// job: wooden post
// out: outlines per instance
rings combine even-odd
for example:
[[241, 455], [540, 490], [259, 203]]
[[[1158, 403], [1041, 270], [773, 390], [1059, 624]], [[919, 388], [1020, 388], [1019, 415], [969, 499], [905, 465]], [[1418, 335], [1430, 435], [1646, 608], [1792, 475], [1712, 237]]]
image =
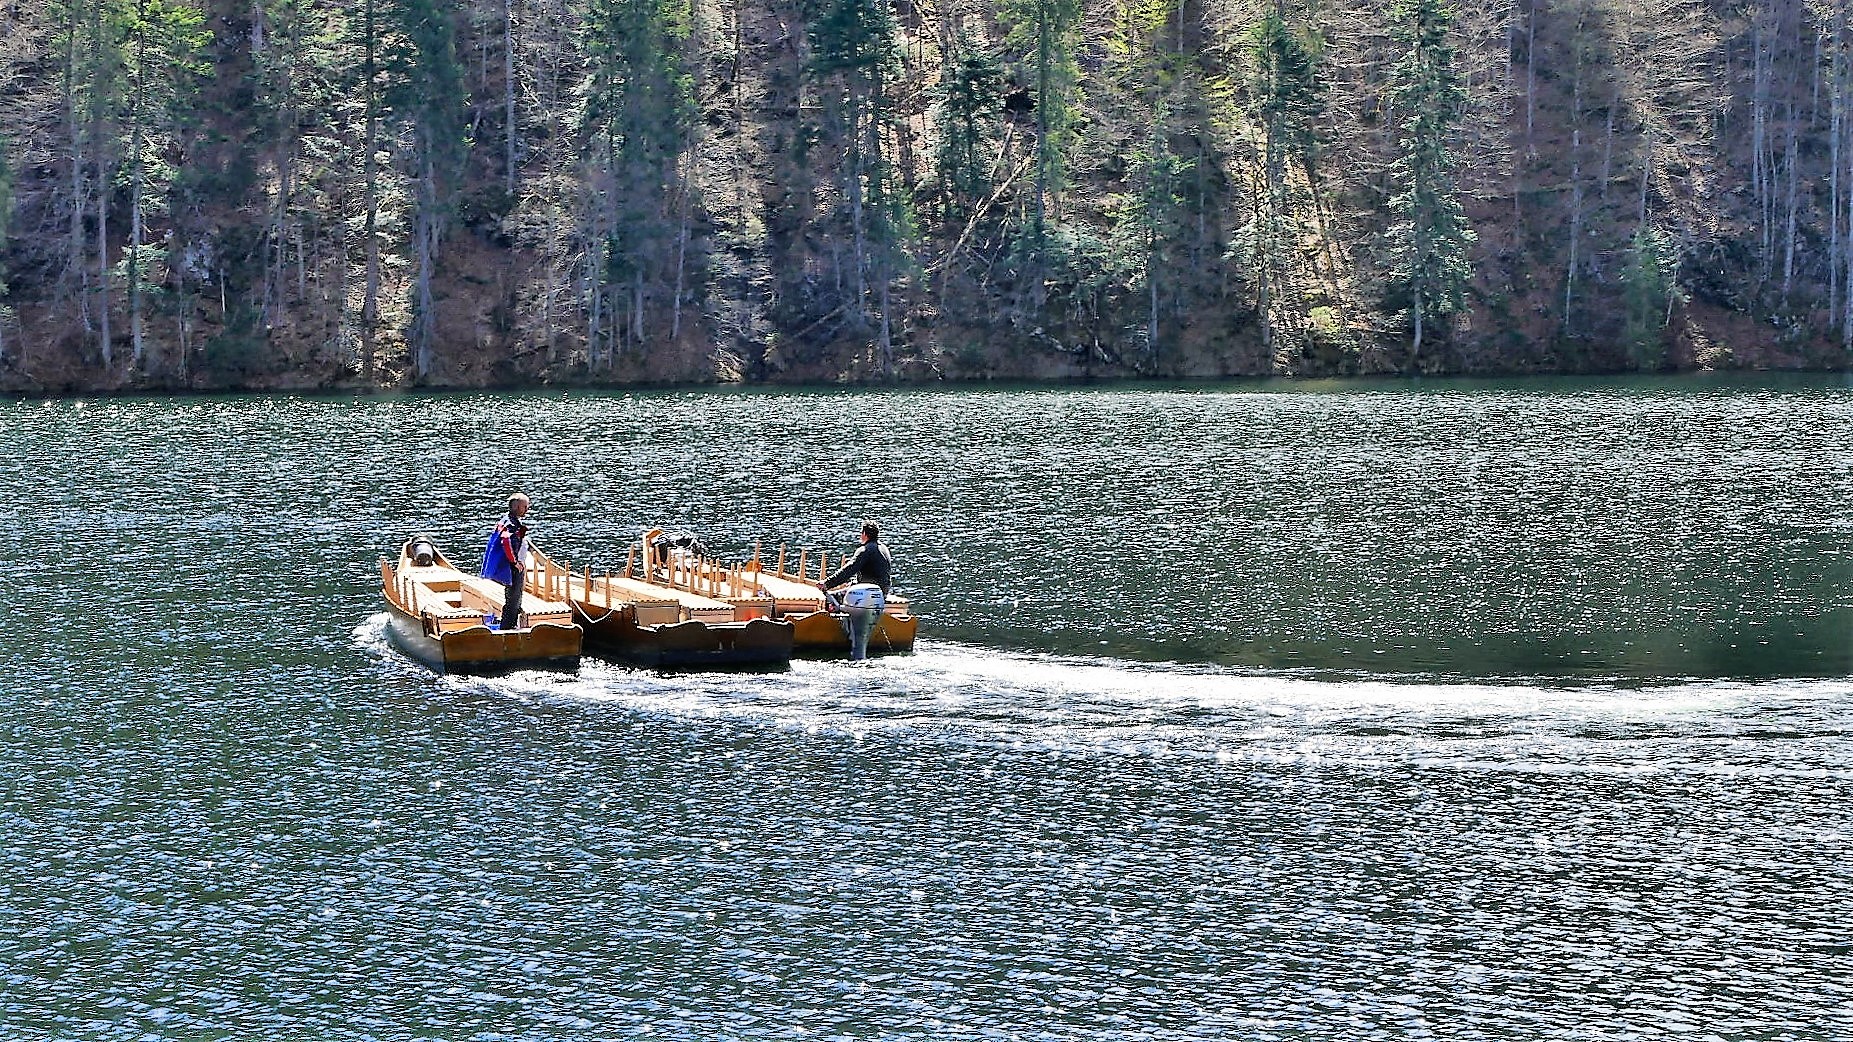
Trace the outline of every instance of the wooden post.
[[786, 548], [785, 544], [781, 543], [778, 554], [777, 565], [777, 574], [783, 577], [786, 573]]
[[806, 569], [808, 557], [808, 551], [801, 550], [798, 565], [797, 575], [800, 580], [803, 580], [806, 574]]

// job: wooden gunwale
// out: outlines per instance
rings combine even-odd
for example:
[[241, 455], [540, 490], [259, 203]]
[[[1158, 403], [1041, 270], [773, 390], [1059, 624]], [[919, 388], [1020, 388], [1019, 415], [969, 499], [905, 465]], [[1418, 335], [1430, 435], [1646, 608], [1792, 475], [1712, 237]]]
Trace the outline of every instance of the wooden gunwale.
[[579, 572], [538, 552], [529, 588], [554, 592], [571, 605], [593, 645], [641, 665], [666, 668], [783, 667], [789, 660], [792, 648], [792, 624], [767, 618], [737, 619], [734, 604], [697, 593], [622, 575], [598, 575], [588, 568]]
[[410, 540], [402, 548], [397, 568], [381, 557], [382, 594], [388, 605], [388, 632], [403, 650], [441, 672], [472, 672], [523, 667], [575, 668], [581, 655], [584, 632], [572, 619], [570, 605], [542, 598], [524, 605], [530, 626], [513, 629], [490, 629], [483, 617], [500, 609], [501, 584], [462, 573], [434, 546], [434, 564], [420, 567], [410, 559]]
[[[769, 571], [758, 546], [749, 565], [743, 567], [742, 582], [775, 598], [779, 617], [791, 619], [795, 625], [795, 649], [800, 652], [847, 650], [850, 644], [842, 613], [827, 612], [822, 592], [816, 586], [832, 573], [829, 552], [798, 549], [794, 571], [785, 570], [794, 557], [783, 543]], [[920, 619], [911, 613], [909, 600], [891, 595], [870, 636], [870, 653], [912, 651]], [[835, 563], [838, 569], [849, 558], [840, 555]]]

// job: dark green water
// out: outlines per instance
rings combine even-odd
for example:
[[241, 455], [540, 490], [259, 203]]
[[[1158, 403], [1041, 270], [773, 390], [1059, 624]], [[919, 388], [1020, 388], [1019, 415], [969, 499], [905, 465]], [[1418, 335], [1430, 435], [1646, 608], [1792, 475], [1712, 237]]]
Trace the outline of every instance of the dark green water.
[[[18, 403], [0, 408], [0, 491], [10, 503], [2, 585], [14, 610], [0, 694], [0, 1039], [828, 1039], [1853, 1038], [1853, 592], [1848, 591], [1853, 391], [1835, 379], [1773, 379], [1206, 387]], [[573, 561], [610, 560], [642, 524], [670, 522], [735, 553], [761, 539], [846, 549], [861, 517], [882, 519], [927, 633], [918, 654], [872, 665], [800, 661], [787, 674], [676, 677], [590, 663], [576, 676], [439, 679], [382, 642], [375, 558], [418, 529], [467, 560], [511, 487], [532, 493], [542, 542]]]

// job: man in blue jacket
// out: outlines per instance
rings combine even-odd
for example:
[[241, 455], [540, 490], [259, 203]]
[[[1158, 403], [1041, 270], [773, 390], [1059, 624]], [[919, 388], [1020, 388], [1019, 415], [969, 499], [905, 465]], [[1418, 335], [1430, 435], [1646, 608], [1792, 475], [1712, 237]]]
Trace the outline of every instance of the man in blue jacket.
[[524, 565], [529, 527], [524, 519], [531, 503], [525, 494], [515, 493], [508, 498], [508, 513], [499, 520], [488, 539], [481, 572], [483, 576], [504, 585], [506, 591], [502, 612], [498, 620], [498, 629], [519, 629], [524, 580]]

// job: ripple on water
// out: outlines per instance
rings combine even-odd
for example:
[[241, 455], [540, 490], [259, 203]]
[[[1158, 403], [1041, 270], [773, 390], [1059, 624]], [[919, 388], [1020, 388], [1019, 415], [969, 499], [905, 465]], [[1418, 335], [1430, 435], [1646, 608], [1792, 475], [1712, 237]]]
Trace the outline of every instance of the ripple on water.
[[[6, 572], [36, 625], [15, 628], [0, 696], [0, 1023], [7, 1038], [832, 1038], [1159, 1039], [1853, 1038], [1844, 925], [1853, 915], [1846, 526], [1853, 404], [1844, 387], [1804, 382], [1749, 389], [1670, 383], [1160, 389], [514, 396], [47, 403], [0, 414], [14, 487], [51, 487]], [[612, 556], [613, 535], [663, 518], [688, 523], [730, 554], [772, 537], [837, 548], [863, 515], [887, 521], [932, 635], [913, 656], [860, 667], [804, 660], [782, 674], [674, 676], [590, 662], [577, 674], [440, 679], [383, 643], [373, 558], [416, 529], [467, 561], [506, 487], [537, 491], [543, 541], [576, 561]], [[841, 459], [837, 413], [886, 415], [860, 466], [792, 464]], [[734, 432], [719, 483], [708, 431]], [[506, 431], [543, 432], [508, 453]]]

